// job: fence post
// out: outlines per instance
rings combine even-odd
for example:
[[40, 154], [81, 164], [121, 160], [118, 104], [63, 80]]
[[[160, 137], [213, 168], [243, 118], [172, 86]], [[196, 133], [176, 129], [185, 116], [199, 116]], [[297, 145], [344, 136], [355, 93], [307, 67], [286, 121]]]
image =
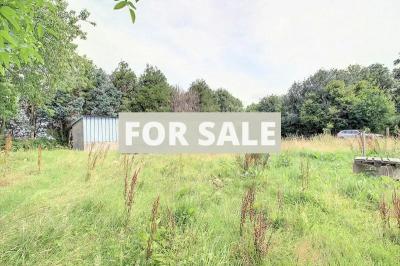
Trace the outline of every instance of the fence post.
[[365, 131], [362, 131], [361, 135], [362, 133], [362, 156], [365, 157], [366, 155], [366, 150], [365, 145], [366, 141], [365, 136]]

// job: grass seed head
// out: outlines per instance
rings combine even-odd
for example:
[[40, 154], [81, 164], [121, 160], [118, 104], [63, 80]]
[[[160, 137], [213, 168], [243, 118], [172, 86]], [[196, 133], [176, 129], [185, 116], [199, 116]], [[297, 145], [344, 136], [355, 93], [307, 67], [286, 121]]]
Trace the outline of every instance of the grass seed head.
[[153, 203], [151, 215], [151, 219], [150, 232], [149, 238], [147, 244], [146, 255], [146, 259], [149, 259], [152, 255], [153, 251], [152, 246], [152, 244], [156, 236], [158, 226], [158, 222], [159, 206], [160, 197], [159, 195]]
[[393, 210], [394, 216], [397, 222], [398, 227], [400, 230], [400, 197], [398, 195], [396, 190], [394, 190], [392, 196]]
[[390, 227], [390, 220], [389, 222], [390, 217], [389, 213], [390, 211], [390, 207], [386, 201], [384, 196], [383, 194], [379, 203], [379, 209], [380, 215], [382, 222], [384, 231], [387, 228], [385, 227]]

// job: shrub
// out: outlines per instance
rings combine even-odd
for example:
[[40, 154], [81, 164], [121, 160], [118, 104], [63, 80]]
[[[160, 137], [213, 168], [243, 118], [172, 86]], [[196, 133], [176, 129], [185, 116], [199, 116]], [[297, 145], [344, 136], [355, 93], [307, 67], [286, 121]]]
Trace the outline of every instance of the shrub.
[[175, 217], [176, 224], [179, 226], [184, 228], [186, 226], [195, 220], [195, 215], [196, 211], [194, 207], [186, 204], [184, 205], [182, 205], [177, 208], [174, 213]]
[[277, 168], [284, 167], [288, 167], [292, 165], [292, 162], [288, 153], [286, 152], [280, 154], [279, 155], [275, 164]]
[[301, 187], [303, 192], [307, 189], [309, 185], [310, 173], [310, 166], [309, 161], [307, 158], [306, 160], [302, 160], [300, 164], [300, 173], [299, 178], [301, 181]]
[[389, 228], [390, 226], [390, 222], [389, 218], [390, 218], [389, 214], [390, 212], [390, 208], [388, 204], [385, 199], [384, 195], [383, 194], [381, 200], [379, 204], [379, 208], [380, 216], [382, 221], [383, 231], [384, 231], [384, 233], [388, 226]]
[[[239, 264], [247, 265], [260, 264], [262, 258], [266, 256], [271, 246], [272, 229], [271, 224], [268, 220], [264, 212], [255, 210], [254, 206], [255, 200], [255, 188], [251, 186], [245, 193], [242, 201], [240, 223], [240, 240], [234, 247], [234, 255], [242, 262]], [[270, 232], [269, 237], [267, 234], [269, 230]]]
[[131, 175], [131, 171], [133, 162], [133, 157], [125, 156], [124, 159], [123, 163], [123, 167], [125, 172], [124, 181], [124, 194], [123, 192], [124, 198], [125, 207], [126, 219], [126, 226], [128, 222], [128, 221], [130, 217], [132, 208], [134, 201], [135, 192], [137, 184], [138, 178], [141, 168], [137, 168]]
[[105, 159], [107, 156], [109, 149], [110, 145], [101, 145], [92, 144], [90, 147], [88, 156], [87, 167], [87, 171], [86, 180], [89, 180], [91, 176], [93, 171], [96, 167], [97, 165], [102, 163]]
[[269, 161], [270, 155], [269, 153], [248, 153], [250, 154], [245, 154], [244, 157], [239, 156], [238, 158], [237, 156], [237, 160], [240, 165], [240, 166], [245, 172], [253, 168], [263, 168], [267, 166]]
[[399, 230], [400, 228], [400, 197], [398, 195], [396, 190], [394, 190], [392, 196], [393, 210], [395, 219], [396, 219]]
[[[57, 140], [53, 139], [42, 138], [38, 138], [36, 139], [13, 139], [12, 142], [12, 148], [9, 150], [16, 151], [20, 151], [36, 149], [41, 145], [42, 149], [48, 150], [55, 149], [66, 148], [66, 146], [61, 145]], [[1, 139], [0, 137], [0, 145], [1, 149], [5, 149], [7, 143], [6, 138], [2, 137]]]

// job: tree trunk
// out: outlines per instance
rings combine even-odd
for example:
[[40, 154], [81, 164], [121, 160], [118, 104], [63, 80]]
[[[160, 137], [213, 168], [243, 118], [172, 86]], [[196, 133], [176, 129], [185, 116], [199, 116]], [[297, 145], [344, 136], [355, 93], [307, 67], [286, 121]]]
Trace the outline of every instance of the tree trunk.
[[34, 105], [30, 105], [30, 123], [32, 127], [31, 136], [31, 138], [35, 139], [37, 134], [36, 135], [37, 127], [37, 123], [36, 110]]
[[5, 135], [3, 136], [7, 135], [5, 133], [6, 129], [5, 125], [6, 127], [6, 119], [4, 117], [1, 119], [0, 130], [0, 135]]

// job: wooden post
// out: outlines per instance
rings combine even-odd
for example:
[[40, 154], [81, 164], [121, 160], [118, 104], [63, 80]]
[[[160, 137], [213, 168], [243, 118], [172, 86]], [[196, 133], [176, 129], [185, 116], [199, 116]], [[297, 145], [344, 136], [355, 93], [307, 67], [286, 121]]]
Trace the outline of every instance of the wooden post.
[[384, 148], [385, 156], [388, 156], [388, 140], [390, 137], [390, 132], [389, 127], [386, 127], [386, 133], [385, 137]]
[[366, 142], [365, 135], [365, 131], [362, 131], [362, 156], [365, 157], [366, 155], [366, 150], [365, 146]]
[[38, 146], [38, 162], [37, 160], [38, 170], [40, 174], [42, 167], [42, 147], [40, 143]]

